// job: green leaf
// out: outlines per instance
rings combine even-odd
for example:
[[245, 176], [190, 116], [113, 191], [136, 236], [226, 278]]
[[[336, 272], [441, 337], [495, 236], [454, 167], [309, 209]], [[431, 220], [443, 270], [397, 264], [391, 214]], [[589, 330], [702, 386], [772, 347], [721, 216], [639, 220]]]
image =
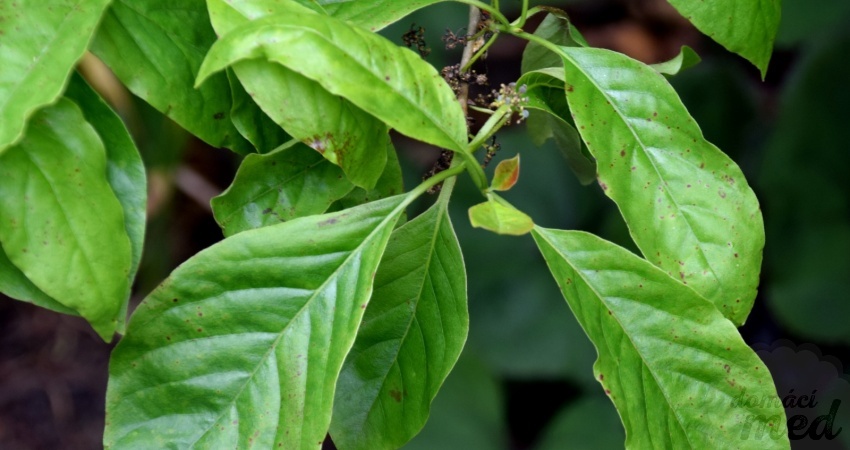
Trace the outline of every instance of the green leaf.
[[414, 11], [445, 0], [362, 0], [350, 1], [328, 0], [317, 0], [326, 12], [336, 18], [344, 20], [372, 31], [377, 31], [395, 22]]
[[465, 268], [459, 245], [447, 212], [450, 188], [445, 187], [440, 200], [424, 213], [393, 232], [375, 278], [375, 288], [354, 345], [344, 365], [338, 381], [331, 432], [334, 443], [342, 449], [395, 449], [405, 444], [420, 431], [428, 419], [431, 403], [460, 355], [468, 332], [468, 321]]
[[475, 205], [469, 209], [469, 218], [473, 227], [479, 228], [483, 228], [498, 234], [511, 235], [517, 236], [526, 234], [531, 231], [534, 226], [532, 219], [522, 212], [502, 201], [498, 201], [491, 197], [488, 201]]
[[25, 274], [18, 269], [9, 259], [2, 247], [0, 247], [0, 293], [12, 298], [30, 303], [48, 309], [58, 312], [71, 315], [79, 315], [78, 312], [61, 304], [43, 292], [28, 279]]
[[434, 68], [409, 49], [401, 48], [379, 36], [341, 21], [293, 8], [291, 12], [262, 18], [238, 27], [221, 38], [210, 50], [198, 76], [199, 84], [212, 74], [243, 60], [261, 58], [274, 62], [317, 82], [332, 94], [339, 95], [407, 136], [438, 146], [458, 151], [465, 151], [467, 135], [463, 113], [450, 88]]
[[[383, 153], [374, 151], [376, 147], [384, 147], [389, 141], [386, 125], [346, 100], [328, 92], [318, 83], [280, 65], [261, 60], [247, 60], [234, 65], [233, 69], [255, 102], [278, 124], [295, 138], [302, 141], [321, 153], [331, 162], [341, 167], [351, 181], [358, 186], [371, 190], [382, 173], [386, 160]], [[221, 35], [249, 22], [248, 16], [235, 9], [229, 4], [220, 0], [209, 0], [214, 29]], [[293, 5], [282, 7], [286, 3], [278, 3], [277, 8], [269, 7], [271, 11], [293, 9]]]
[[212, 199], [211, 204], [215, 218], [227, 237], [251, 229], [277, 224], [300, 217], [324, 213], [332, 203], [349, 193], [355, 187], [344, 176], [340, 169], [323, 158], [319, 153], [299, 143], [290, 147], [264, 155], [249, 155], [243, 160], [231, 185], [224, 193]]
[[253, 153], [253, 147], [236, 129], [230, 118], [232, 104], [229, 81], [224, 73], [215, 75], [197, 90], [192, 86], [206, 52], [217, 38], [210, 24], [204, 0], [185, 0], [178, 2], [167, 0], [149, 0], [141, 2], [130, 0], [114, 0], [103, 20], [91, 48], [92, 52], [106, 63], [128, 89], [193, 134], [215, 147], [225, 147], [242, 154]]
[[25, 138], [0, 157], [0, 241], [9, 259], [43, 292], [64, 305], [79, 312], [106, 342], [110, 340], [119, 322], [118, 316], [129, 291], [128, 275], [131, 269], [131, 245], [126, 231], [122, 206], [107, 181], [107, 159], [103, 144], [95, 130], [88, 124], [79, 108], [72, 101], [61, 99], [54, 106], [39, 111], [31, 118]]
[[506, 191], [511, 189], [516, 183], [518, 179], [520, 171], [520, 156], [518, 153], [515, 157], [505, 160], [500, 161], [495, 170], [494, 176], [491, 183], [491, 189], [498, 191]]
[[231, 120], [238, 131], [252, 144], [258, 153], [267, 153], [292, 139], [289, 135], [260, 109], [241, 84], [232, 70], [228, 69], [226, 73], [230, 85], [233, 102], [231, 112]]
[[678, 11], [702, 32], [729, 50], [738, 54], [752, 62], [761, 72], [764, 79], [771, 55], [775, 38], [779, 27], [781, 12], [781, 0], [718, 0], [710, 2], [687, 0], [668, 0]]
[[135, 276], [141, 259], [145, 233], [147, 198], [147, 181], [143, 161], [126, 127], [120, 118], [78, 74], [73, 74], [65, 96], [80, 108], [86, 120], [94, 129], [104, 144], [107, 161], [107, 179], [122, 207], [126, 232], [130, 240], [132, 257], [128, 280], [131, 286]]
[[763, 223], [758, 202], [738, 166], [705, 138], [665, 78], [647, 66], [618, 53], [600, 49], [582, 49], [561, 47], [566, 62], [567, 98], [582, 137], [591, 153], [596, 157], [599, 183], [606, 195], [616, 202], [629, 227], [633, 239], [647, 259], [713, 302], [730, 320], [739, 325], [744, 322], [752, 306], [758, 285], [764, 239]]
[[[626, 448], [690, 448], [790, 449], [785, 424], [785, 415], [768, 369], [742, 339], [733, 325], [709, 302], [687, 287], [629, 251], [587, 233], [535, 228], [532, 234], [570, 307], [597, 349], [598, 357], [593, 372], [617, 408], [626, 430]], [[764, 427], [772, 432], [772, 440], [741, 439], [751, 427]]]
[[0, 73], [0, 155], [9, 146], [22, 138], [27, 120], [37, 109], [53, 102], [59, 97], [74, 66], [84, 53], [109, 0], [95, 0], [83, 2], [67, 0], [45, 2], [38, 0], [18, 0], [14, 2], [2, 2], [3, 17], [0, 21], [0, 51], [3, 67]]
[[[589, 46], [584, 38], [570, 22], [566, 14], [561, 11], [547, 14], [533, 34], [560, 46], [583, 47]], [[562, 58], [540, 44], [529, 41], [522, 55], [521, 70], [523, 74], [536, 70], [563, 66]], [[558, 11], [552, 8], [553, 11]]]
[[658, 72], [667, 75], [676, 75], [682, 71], [694, 66], [702, 60], [694, 50], [687, 46], [682, 46], [680, 52], [672, 59], [661, 63], [649, 65]]
[[248, 448], [320, 448], [330, 424], [335, 385], [345, 357], [351, 347], [372, 290], [372, 279], [405, 197], [399, 196], [333, 214], [307, 217], [238, 234], [208, 248], [177, 268], [139, 307], [130, 321], [128, 333], [112, 353], [107, 400], [107, 422], [104, 439], [106, 448]]
[[[529, 120], [529, 130], [536, 145], [540, 146], [546, 139], [554, 138], [557, 146], [581, 184], [588, 185], [596, 179], [597, 170], [596, 163], [583, 144], [572, 120], [571, 114], [564, 94], [565, 84], [562, 78], [563, 69], [553, 68], [547, 68], [526, 73], [518, 80], [517, 85], [526, 87], [527, 107], [530, 111]], [[538, 113], [543, 111], [546, 115]]]

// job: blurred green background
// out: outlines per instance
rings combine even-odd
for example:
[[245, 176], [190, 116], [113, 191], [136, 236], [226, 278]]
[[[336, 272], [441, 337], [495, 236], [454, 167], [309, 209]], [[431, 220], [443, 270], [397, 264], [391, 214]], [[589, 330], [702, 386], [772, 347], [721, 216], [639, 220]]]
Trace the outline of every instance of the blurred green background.
[[[663, 0], [551, 1], [545, 3], [564, 7], [592, 45], [614, 49], [651, 64], [673, 57], [682, 45], [691, 45], [704, 61], [670, 80], [707, 137], [740, 164], [761, 201], [767, 236], [761, 287], [754, 311], [740, 332], [751, 346], [770, 345], [780, 339], [813, 344], [836, 365], [850, 365], [850, 178], [850, 17], [848, 0], [785, 0], [781, 29], [767, 79], [762, 82], [755, 68], [698, 33]], [[624, 435], [615, 411], [591, 375], [595, 352], [566, 305], [530, 237], [500, 237], [469, 226], [465, 210], [481, 198], [468, 181], [462, 181], [452, 203], [453, 219], [467, 264], [469, 281], [470, 335], [460, 362], [434, 403], [431, 420], [409, 449], [602, 449], [622, 447]], [[100, 449], [109, 346], [104, 344], [80, 320], [62, 316], [2, 297], [0, 301], [0, 449]], [[149, 170], [150, 199], [147, 244], [133, 299], [133, 307], [181, 262], [223, 237], [209, 210], [208, 199], [228, 186], [240, 161], [226, 150], [211, 149], [126, 92], [104, 92], [129, 123]], [[636, 251], [613, 203], [595, 185], [581, 186], [551, 141], [539, 149], [526, 138], [522, 125], [500, 132], [497, 160], [522, 153], [522, 177], [506, 197], [543, 226], [591, 231]], [[413, 24], [425, 27], [425, 39], [433, 51], [427, 59], [439, 68], [460, 60], [460, 48], [445, 50], [440, 38], [447, 29], [462, 34], [467, 18], [467, 6], [445, 2], [419, 12], [382, 32], [397, 43]], [[505, 37], [494, 46], [479, 71], [487, 70], [493, 88], [517, 79], [523, 42]], [[408, 187], [416, 186], [440, 152], [399, 137], [397, 141]], [[826, 448], [850, 448], [850, 411], [846, 405], [837, 419], [848, 429]], [[516, 16], [519, 1], [503, 0]]]

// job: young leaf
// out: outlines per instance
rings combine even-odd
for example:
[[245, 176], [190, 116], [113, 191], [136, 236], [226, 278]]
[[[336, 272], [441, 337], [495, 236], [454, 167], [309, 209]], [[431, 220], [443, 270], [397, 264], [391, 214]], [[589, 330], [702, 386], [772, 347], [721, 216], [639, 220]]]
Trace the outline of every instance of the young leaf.
[[274, 62], [317, 82], [328, 91], [344, 98], [407, 136], [438, 146], [458, 151], [465, 151], [467, 135], [463, 113], [450, 88], [434, 68], [409, 49], [400, 48], [382, 37], [341, 21], [305, 11], [298, 6], [288, 13], [265, 17], [237, 27], [214, 44], [207, 56], [198, 76], [199, 84], [212, 74], [243, 60], [261, 58]]
[[[440, 200], [424, 213], [393, 232], [375, 278], [375, 288], [354, 345], [345, 362], [337, 386], [331, 434], [336, 446], [348, 449], [395, 449], [401, 447], [420, 431], [428, 418], [431, 403], [460, 355], [468, 332], [468, 320], [465, 270], [462, 256], [447, 210], [449, 195], [441, 194]], [[451, 192], [444, 185], [443, 192]]]
[[[381, 174], [386, 163], [384, 153], [374, 151], [389, 144], [388, 128], [382, 122], [346, 100], [328, 92], [318, 83], [278, 64], [260, 60], [249, 60], [236, 63], [232, 68], [253, 99], [270, 117], [293, 137], [309, 145], [334, 164], [339, 165], [354, 184], [367, 189], [373, 188]], [[229, 4], [220, 0], [209, 0], [214, 29], [221, 35], [249, 22], [249, 18]], [[278, 3], [276, 8], [268, 8], [273, 12], [277, 10], [299, 10], [297, 6]]]
[[254, 147], [258, 153], [267, 153], [288, 141], [292, 138], [266, 114], [261, 110], [246, 91], [230, 68], [226, 73], [231, 90], [232, 101], [231, 120], [236, 128]]
[[[562, 70], [554, 68], [547, 68], [526, 73], [518, 80], [517, 85], [526, 87], [527, 108], [531, 111], [529, 118], [529, 131], [538, 147], [550, 137], [554, 138], [557, 146], [581, 184], [586, 185], [592, 183], [596, 178], [597, 169], [596, 163], [582, 143], [579, 135], [572, 121], [571, 114], [564, 94], [565, 84], [561, 78]], [[546, 115], [541, 114], [537, 111], [546, 113]]]
[[2, 247], [0, 247], [0, 293], [12, 298], [30, 303], [47, 309], [66, 314], [78, 316], [78, 312], [58, 302], [43, 292], [28, 279], [25, 274], [18, 269], [9, 259]]
[[0, 241], [9, 259], [44, 293], [85, 317], [104, 340], [110, 341], [118, 323], [118, 317], [129, 291], [128, 275], [132, 266], [131, 245], [126, 231], [122, 206], [107, 181], [107, 159], [103, 144], [94, 129], [88, 124], [79, 108], [71, 100], [60, 99], [55, 105], [37, 112], [30, 121], [25, 138], [0, 156], [0, 229]]
[[215, 147], [225, 147], [242, 154], [253, 153], [253, 147], [236, 129], [230, 119], [232, 105], [228, 80], [224, 73], [218, 74], [196, 90], [192, 85], [205, 54], [216, 38], [203, 0], [187, 0], [176, 2], [169, 0], [148, 0], [141, 2], [129, 0], [114, 0], [104, 18], [91, 47], [92, 52], [105, 62], [129, 90], [193, 134]]
[[[532, 234], [571, 309], [599, 352], [593, 372], [617, 408], [626, 430], [626, 448], [688, 448], [790, 449], [785, 424], [785, 415], [768, 369], [742, 339], [733, 325], [715, 307], [692, 290], [627, 250], [587, 233], [535, 228]], [[770, 430], [772, 440], [745, 439], [751, 429]]]
[[[565, 13], [548, 13], [535, 31], [534, 34], [557, 45], [575, 47], [588, 45], [584, 38], [570, 22]], [[536, 42], [529, 42], [522, 55], [521, 68], [521, 74], [536, 70], [563, 66], [562, 58]]]
[[122, 207], [126, 232], [130, 240], [132, 257], [128, 280], [131, 286], [134, 279], [141, 259], [145, 233], [147, 197], [147, 181], [143, 161], [126, 127], [119, 117], [86, 82], [79, 74], [73, 74], [64, 97], [74, 102], [81, 110], [86, 120], [93, 127], [104, 144], [107, 161], [107, 179]]
[[3, 67], [0, 73], [0, 153], [23, 136], [27, 119], [39, 108], [52, 102], [59, 97], [74, 66], [84, 53], [109, 0], [95, 0], [83, 2], [67, 0], [45, 2], [38, 0], [20, 0], [16, 2], [3, 2], [3, 17], [0, 21], [0, 51]]
[[490, 198], [488, 201], [475, 205], [469, 209], [469, 218], [473, 227], [486, 229], [498, 234], [519, 236], [526, 234], [532, 230], [534, 226], [532, 219], [524, 213], [503, 202]]
[[706, 139], [666, 79], [649, 67], [618, 53], [600, 49], [561, 47], [566, 60], [566, 96], [582, 137], [597, 161], [599, 183], [606, 195], [616, 202], [629, 227], [633, 239], [647, 259], [713, 302], [730, 320], [739, 325], [743, 323], [752, 306], [758, 285], [764, 239], [763, 223], [758, 201], [737, 165]]
[[324, 213], [332, 203], [349, 193], [355, 187], [344, 176], [340, 169], [323, 158], [319, 153], [300, 143], [266, 155], [249, 155], [243, 160], [231, 185], [223, 194], [211, 200], [214, 216], [227, 237], [246, 230], [277, 224], [300, 217]]
[[497, 165], [491, 185], [491, 189], [498, 191], [506, 191], [511, 189], [516, 183], [518, 179], [520, 171], [520, 156], [518, 153], [515, 157], [502, 161]]
[[678, 11], [701, 31], [729, 50], [743, 56], [759, 68], [763, 77], [765, 76], [779, 25], [781, 13], [781, 0], [720, 0], [709, 2], [686, 0], [668, 0]]
[[687, 46], [682, 46], [679, 54], [672, 59], [658, 64], [653, 64], [650, 66], [658, 72], [667, 75], [675, 75], [697, 64], [702, 60], [694, 50]]
[[335, 385], [345, 357], [351, 347], [372, 290], [373, 277], [405, 197], [399, 196], [336, 213], [297, 219], [274, 226], [243, 232], [205, 250], [176, 269], [138, 308], [131, 320], [126, 338], [120, 342], [112, 354], [107, 400], [107, 422], [104, 440], [105, 448], [144, 448], [168, 446], [179, 448], [320, 448], [330, 423]]

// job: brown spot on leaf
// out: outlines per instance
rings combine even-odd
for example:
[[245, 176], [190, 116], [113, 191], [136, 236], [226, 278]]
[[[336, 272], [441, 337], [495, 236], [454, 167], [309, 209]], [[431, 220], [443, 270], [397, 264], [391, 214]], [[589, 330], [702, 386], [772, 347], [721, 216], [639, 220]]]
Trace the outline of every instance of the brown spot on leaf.
[[392, 398], [397, 402], [401, 402], [402, 394], [401, 392], [395, 389], [389, 391], [389, 393]]
[[222, 112], [219, 112], [215, 114], [214, 113], [213, 118], [216, 120], [220, 120], [224, 118], [225, 116], [226, 115]]

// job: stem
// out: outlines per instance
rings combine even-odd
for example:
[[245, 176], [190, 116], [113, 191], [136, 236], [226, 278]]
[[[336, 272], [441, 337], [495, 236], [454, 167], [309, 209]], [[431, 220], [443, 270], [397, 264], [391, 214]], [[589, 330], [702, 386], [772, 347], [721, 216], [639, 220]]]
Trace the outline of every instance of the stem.
[[467, 161], [462, 161], [456, 164], [454, 160], [452, 165], [447, 169], [438, 173], [424, 181], [415, 188], [408, 192], [405, 198], [399, 207], [403, 208], [407, 206], [420, 196], [436, 185], [451, 177], [455, 177], [467, 170]]
[[522, 0], [522, 8], [521, 13], [517, 27], [521, 28], [525, 23], [527, 19], [528, 9], [528, 0]]
[[511, 116], [510, 106], [506, 105], [503, 105], [494, 112], [488, 119], [467, 147], [467, 153], [473, 154], [488, 139], [510, 120]]
[[461, 73], [467, 72], [471, 67], [473, 63], [483, 55], [494, 42], [498, 36], [498, 33], [494, 33], [486, 43], [472, 56], [466, 64], [461, 67]]
[[475, 0], [455, 0], [456, 2], [470, 5], [482, 10], [487, 11], [491, 16], [504, 25], [509, 27], [510, 23], [506, 17], [497, 9], [485, 3]]
[[518, 37], [541, 45], [552, 51], [558, 55], [567, 58], [567, 57], [558, 46], [547, 40], [540, 37], [520, 30], [516, 30], [499, 26], [498, 29]]
[[[518, 28], [522, 28], [525, 24], [528, 19], [539, 13], [544, 11], [545, 9], [536, 5], [535, 7], [530, 8], [526, 11], [524, 16], [522, 16], [510, 24], [513, 27]], [[523, 7], [527, 7], [527, 5], [524, 1]]]

